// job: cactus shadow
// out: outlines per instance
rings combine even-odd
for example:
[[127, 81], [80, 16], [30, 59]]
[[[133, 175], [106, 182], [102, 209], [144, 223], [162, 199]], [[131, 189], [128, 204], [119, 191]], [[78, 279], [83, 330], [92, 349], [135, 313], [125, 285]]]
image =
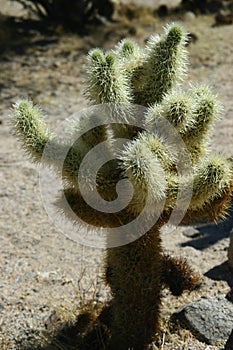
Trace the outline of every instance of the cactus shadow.
[[26, 347], [24, 346], [21, 350], [56, 350], [60, 349], [69, 350], [101, 350], [106, 348], [110, 338], [110, 332], [109, 328], [110, 324], [110, 307], [106, 304], [97, 316], [94, 311], [82, 312], [78, 314], [75, 321], [68, 321], [57, 325], [56, 320], [53, 320], [46, 324], [46, 331], [43, 332], [43, 345], [31, 344]]
[[226, 281], [231, 288], [233, 288], [233, 276], [232, 271], [227, 261], [226, 261], [221, 264], [212, 268], [203, 275], [215, 281]]
[[187, 242], [181, 243], [182, 248], [183, 247], [188, 247], [186, 246], [192, 247], [198, 250], [203, 250], [213, 245], [219, 241], [225, 238], [229, 237], [229, 235], [233, 227], [233, 202], [232, 204], [229, 213], [230, 215], [225, 219], [227, 220], [222, 220], [218, 223], [213, 222], [209, 223], [198, 223], [194, 225], [195, 229], [200, 233], [197, 238]]

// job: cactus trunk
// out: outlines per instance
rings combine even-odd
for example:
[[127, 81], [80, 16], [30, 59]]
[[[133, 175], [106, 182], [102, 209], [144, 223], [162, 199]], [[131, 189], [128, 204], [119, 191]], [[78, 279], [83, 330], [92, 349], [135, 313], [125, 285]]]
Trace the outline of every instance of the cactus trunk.
[[111, 326], [112, 336], [111, 342], [109, 349], [127, 350], [130, 349], [138, 350], [147, 349], [148, 344], [150, 344], [159, 328], [159, 314], [161, 294], [161, 285], [160, 281], [162, 254], [160, 237], [159, 232], [159, 226], [155, 225], [150, 231], [133, 243], [124, 246], [113, 248], [107, 250], [107, 258], [106, 279], [111, 288], [113, 296], [112, 307], [112, 322]]

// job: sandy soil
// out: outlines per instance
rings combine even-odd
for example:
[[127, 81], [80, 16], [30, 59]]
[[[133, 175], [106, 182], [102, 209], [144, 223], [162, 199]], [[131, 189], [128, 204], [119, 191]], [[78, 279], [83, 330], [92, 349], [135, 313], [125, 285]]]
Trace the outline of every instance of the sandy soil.
[[[53, 36], [48, 38], [36, 33], [30, 39], [22, 38], [15, 43], [9, 33], [8, 51], [1, 54], [0, 107], [0, 211], [1, 215], [0, 228], [0, 350], [24, 349], [30, 343], [33, 350], [33, 343], [55, 312], [59, 314], [68, 313], [90, 298], [94, 298], [99, 303], [110, 296], [101, 279], [104, 251], [83, 246], [68, 239], [57, 230], [50, 221], [44, 209], [41, 201], [38, 180], [38, 169], [27, 160], [9, 125], [9, 110], [18, 97], [30, 96], [46, 110], [48, 122], [51, 127], [56, 127], [66, 116], [88, 105], [82, 94], [85, 71], [86, 54], [90, 48], [98, 46], [110, 48], [122, 37], [132, 36], [142, 44], [151, 33], [161, 32], [164, 24], [177, 19], [173, 17], [160, 20], [147, 17], [146, 19], [135, 20], [120, 26], [115, 24], [99, 29], [83, 38], [73, 35]], [[177, 18], [186, 26], [187, 30], [197, 36], [197, 41], [189, 45], [190, 59], [189, 73], [183, 86], [199, 81], [209, 84], [215, 89], [224, 107], [222, 118], [215, 127], [212, 143], [212, 148], [226, 153], [229, 157], [233, 157], [233, 68], [232, 25], [213, 27], [214, 18], [209, 16], [191, 19]], [[226, 264], [229, 241], [229, 233], [233, 225], [232, 215], [227, 221], [217, 226], [211, 223], [196, 225], [199, 235], [195, 238], [189, 238], [182, 234], [188, 230], [182, 226], [171, 235], [163, 234], [163, 244], [165, 248], [176, 255], [186, 257], [196, 269], [204, 275], [204, 282], [201, 291], [185, 295], [176, 300], [165, 290], [162, 317], [165, 325], [173, 311], [186, 302], [196, 299], [201, 295], [225, 295], [233, 283], [233, 275]], [[164, 325], [164, 337], [160, 349], [220, 349], [199, 342], [187, 331], [181, 330], [173, 334]]]

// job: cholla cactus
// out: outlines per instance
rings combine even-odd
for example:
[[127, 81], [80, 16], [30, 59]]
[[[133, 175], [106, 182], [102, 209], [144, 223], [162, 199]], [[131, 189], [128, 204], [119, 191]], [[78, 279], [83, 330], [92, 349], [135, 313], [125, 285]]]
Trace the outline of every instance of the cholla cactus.
[[[175, 206], [179, 187], [183, 189], [185, 194], [192, 187], [193, 191], [189, 206], [183, 220], [206, 218], [215, 220], [226, 215], [233, 189], [232, 164], [220, 154], [209, 154], [208, 143], [211, 128], [219, 113], [219, 107], [216, 97], [209, 87], [197, 85], [184, 92], [180, 88], [180, 83], [186, 70], [186, 50], [187, 34], [179, 24], [171, 24], [165, 30], [163, 36], [153, 36], [144, 50], [131, 40], [124, 40], [117, 45], [114, 51], [104, 53], [101, 49], [92, 50], [88, 57], [88, 77], [86, 94], [93, 104], [114, 103], [140, 104], [146, 107], [146, 112], [143, 116], [145, 131], [127, 125], [127, 112], [119, 107], [121, 113], [116, 113], [123, 119], [124, 125], [113, 124], [108, 126], [101, 125], [85, 134], [70, 147], [63, 165], [63, 175], [69, 185], [65, 190], [65, 196], [74, 212], [85, 221], [98, 227], [114, 227], [126, 224], [135, 218], [143, 210], [149, 192], [151, 212], [156, 211], [156, 205], [164, 199], [164, 209], [156, 223], [140, 238], [127, 245], [107, 249], [106, 264], [106, 280], [111, 288], [113, 298], [109, 308], [111, 315], [111, 337], [108, 347], [112, 349], [147, 349], [159, 328], [159, 316], [161, 289], [163, 285], [169, 286], [174, 295], [181, 294], [184, 289], [193, 289], [201, 281], [185, 263], [162, 253], [160, 227], [167, 222], [172, 211]], [[115, 185], [119, 180], [129, 178], [134, 188], [134, 195], [126, 209], [114, 215], [100, 212], [88, 206], [81, 196], [77, 181], [78, 170], [84, 155], [97, 144], [106, 140], [111, 148], [113, 137], [126, 137], [130, 140], [120, 153], [118, 159], [102, 168], [97, 178], [97, 187], [104, 199], [111, 200], [116, 196]], [[29, 101], [18, 101], [15, 106], [13, 112], [14, 127], [27, 152], [34, 161], [40, 161], [46, 144], [50, 143], [50, 152], [42, 159], [48, 164], [57, 168], [59, 161], [55, 155], [64, 147], [47, 128], [40, 110]], [[189, 152], [193, 168], [193, 176], [188, 173], [178, 174], [176, 166], [177, 158], [177, 150], [166, 142], [166, 138], [162, 137], [163, 120], [168, 120], [183, 140]], [[88, 120], [82, 120], [74, 127], [82, 131], [82, 123], [88, 123]]]

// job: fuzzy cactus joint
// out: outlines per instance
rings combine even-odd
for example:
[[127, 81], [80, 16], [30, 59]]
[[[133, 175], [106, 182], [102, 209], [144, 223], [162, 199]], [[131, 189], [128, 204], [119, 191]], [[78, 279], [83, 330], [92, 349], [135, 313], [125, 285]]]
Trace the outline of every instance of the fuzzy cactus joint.
[[[79, 138], [70, 148], [63, 163], [62, 174], [64, 178], [64, 196], [75, 214], [88, 224], [98, 227], [110, 228], [121, 226], [134, 220], [144, 207], [149, 193], [151, 199], [150, 208], [156, 212], [156, 205], [163, 199], [163, 209], [153, 226], [139, 238], [127, 244], [106, 248], [105, 267], [105, 280], [111, 290], [112, 299], [99, 315], [99, 323], [104, 313], [109, 312], [108, 323], [109, 334], [105, 348], [123, 350], [132, 349], [137, 350], [148, 349], [159, 333], [159, 317], [161, 305], [161, 292], [163, 287], [168, 287], [174, 295], [179, 295], [185, 290], [193, 290], [200, 284], [201, 278], [185, 261], [171, 256], [162, 249], [160, 228], [167, 222], [175, 206], [179, 187], [185, 192], [192, 187], [192, 194], [188, 206], [181, 223], [202, 219], [215, 221], [226, 216], [231, 201], [233, 190], [232, 163], [224, 156], [218, 153], [214, 154], [210, 151], [210, 137], [214, 124], [221, 112], [221, 107], [214, 92], [206, 85], [194, 84], [182, 91], [181, 84], [187, 70], [187, 41], [188, 35], [180, 24], [172, 23], [166, 27], [163, 34], [152, 36], [144, 49], [130, 39], [124, 39], [111, 51], [104, 52], [100, 49], [92, 49], [88, 55], [86, 88], [85, 93], [92, 105], [116, 104], [116, 123], [100, 125]], [[129, 179], [132, 184], [134, 192], [130, 202], [125, 209], [114, 214], [99, 212], [91, 207], [83, 200], [77, 179], [79, 168], [84, 155], [94, 146], [104, 141], [111, 147], [114, 139], [123, 137], [128, 139], [115, 161], [110, 162], [101, 168], [96, 180], [97, 190], [106, 201], [113, 201], [116, 197], [116, 183], [123, 179]], [[48, 128], [41, 109], [28, 100], [21, 100], [15, 103], [11, 116], [16, 134], [30, 158], [38, 163], [42, 160], [56, 171], [60, 159], [55, 159], [52, 153], [46, 157], [42, 156], [48, 141], [56, 151], [65, 147]], [[188, 171], [178, 175], [176, 163], [178, 156], [176, 148], [167, 143], [160, 130], [163, 120], [167, 120], [184, 142], [192, 167], [192, 177]], [[145, 110], [142, 121], [145, 129], [119, 122], [118, 115], [122, 113], [126, 121], [131, 105], [143, 106]], [[78, 120], [74, 129], [83, 129]], [[130, 108], [122, 111], [121, 104]]]

